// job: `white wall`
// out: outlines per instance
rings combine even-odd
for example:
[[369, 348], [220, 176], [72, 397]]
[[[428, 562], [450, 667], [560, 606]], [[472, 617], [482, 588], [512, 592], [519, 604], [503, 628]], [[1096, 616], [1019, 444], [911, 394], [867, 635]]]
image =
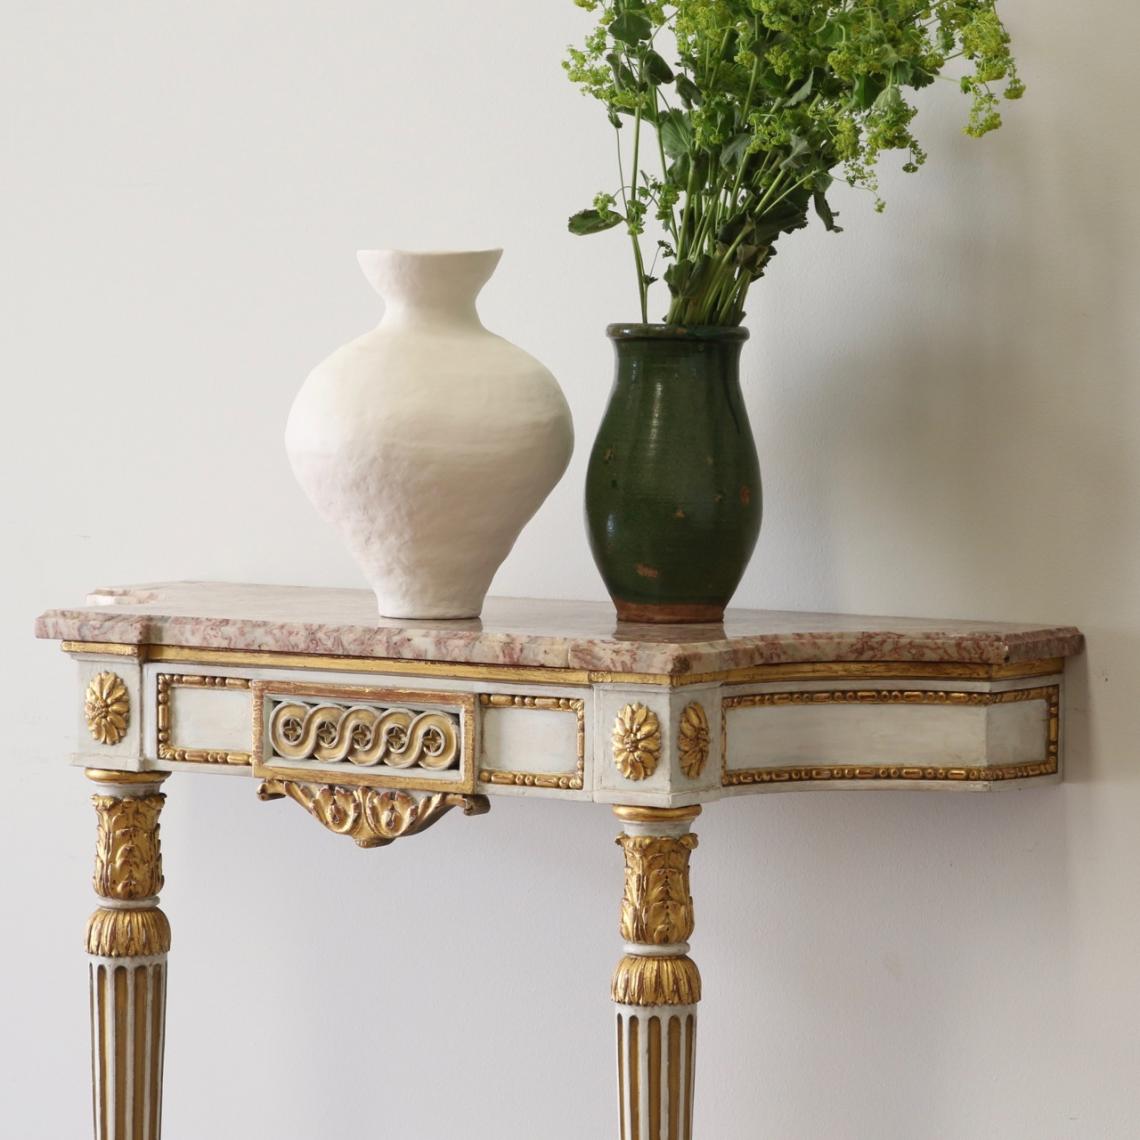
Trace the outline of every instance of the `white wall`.
[[[746, 380], [767, 482], [764, 532], [739, 605], [1072, 622], [1089, 633], [1089, 653], [1073, 675], [1067, 785], [992, 797], [796, 793], [713, 805], [702, 820], [695, 953], [706, 975], [698, 1099], [703, 1140], [1009, 1140], [1140, 1135], [1140, 784], [1140, 364], [1135, 87], [1140, 11], [1131, 1], [1005, 0], [1031, 91], [1000, 136], [976, 144], [957, 133], [964, 107], [949, 83], [930, 96], [920, 122], [932, 161], [918, 178], [887, 177], [888, 215], [879, 219], [862, 199], [842, 202], [844, 235], [796, 234], [752, 298]], [[34, 1140], [84, 1136], [89, 1108], [83, 927], [94, 829], [84, 779], [64, 766], [75, 715], [70, 668], [56, 648], [30, 641], [32, 616], [98, 585], [183, 577], [356, 585], [356, 570], [292, 484], [279, 439], [290, 398], [310, 366], [378, 316], [352, 254], [360, 246], [505, 245], [507, 254], [483, 301], [486, 323], [544, 358], [565, 385], [580, 436], [575, 463], [496, 579], [497, 593], [602, 598], [579, 519], [584, 460], [609, 387], [610, 351], [602, 326], [635, 313], [626, 245], [616, 236], [570, 239], [563, 220], [611, 181], [611, 144], [601, 114], [563, 82], [559, 53], [588, 21], [568, 0], [91, 3], [6, 0], [0, 21], [0, 268], [3, 386], [5, 788], [0, 1080], [4, 1135]], [[165, 903], [174, 925], [167, 1107], [170, 1140], [337, 1137], [577, 1140], [614, 1135], [608, 976], [616, 957], [620, 862], [607, 809], [501, 800], [486, 820], [449, 821], [424, 838], [370, 855], [324, 834], [293, 807], [258, 804], [247, 781], [176, 778], [167, 786]]]

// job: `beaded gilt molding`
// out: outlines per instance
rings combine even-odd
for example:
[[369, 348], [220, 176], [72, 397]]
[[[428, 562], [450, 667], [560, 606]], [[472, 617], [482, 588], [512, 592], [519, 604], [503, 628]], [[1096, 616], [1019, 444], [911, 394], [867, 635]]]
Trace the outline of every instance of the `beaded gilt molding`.
[[250, 766], [254, 758], [250, 752], [220, 749], [180, 747], [174, 743], [175, 720], [172, 703], [173, 689], [208, 689], [236, 691], [248, 691], [252, 684], [247, 678], [190, 674], [173, 674], [159, 673], [156, 677], [156, 747], [158, 758], [167, 761]]
[[575, 715], [577, 723], [577, 743], [576, 766], [574, 774], [500, 770], [481, 768], [478, 778], [483, 782], [499, 785], [534, 787], [569, 790], [582, 790], [584, 786], [586, 743], [585, 700], [580, 698], [494, 694], [481, 694], [479, 700], [483, 710], [506, 709], [529, 709], [541, 711], [567, 712]]

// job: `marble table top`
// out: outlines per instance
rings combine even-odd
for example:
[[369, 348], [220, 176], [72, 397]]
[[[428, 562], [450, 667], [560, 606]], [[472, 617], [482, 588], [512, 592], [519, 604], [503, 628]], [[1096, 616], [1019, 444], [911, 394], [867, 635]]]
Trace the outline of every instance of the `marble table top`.
[[1074, 627], [730, 609], [723, 625], [650, 625], [618, 623], [609, 603], [488, 598], [482, 619], [409, 621], [377, 618], [372, 594], [365, 590], [203, 582], [176, 582], [98, 589], [80, 607], [47, 611], [37, 619], [35, 633], [41, 638], [70, 641], [201, 648], [674, 675], [717, 672], [760, 665], [836, 662], [926, 662], [1000, 665], [1067, 656], [1081, 651], [1084, 638]]

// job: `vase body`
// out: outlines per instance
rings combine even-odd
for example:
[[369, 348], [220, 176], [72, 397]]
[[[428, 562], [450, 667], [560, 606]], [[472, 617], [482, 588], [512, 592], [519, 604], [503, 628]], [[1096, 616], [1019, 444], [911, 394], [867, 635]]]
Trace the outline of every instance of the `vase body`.
[[361, 252], [358, 257], [367, 278], [385, 300], [385, 314], [379, 326], [334, 352], [309, 375], [291, 408], [286, 431], [286, 447], [295, 476], [319, 513], [335, 527], [375, 592], [381, 616], [404, 618], [461, 618], [478, 616], [493, 576], [524, 527], [563, 474], [572, 452], [573, 434], [569, 409], [554, 376], [532, 356], [483, 328], [476, 311], [476, 296], [497, 265], [501, 250], [460, 253]]
[[748, 564], [758, 538], [762, 504], [758, 457], [739, 382], [739, 355], [748, 330], [737, 328], [685, 328], [663, 325], [613, 325], [607, 330], [615, 348], [616, 372], [611, 395], [587, 468], [586, 513], [592, 553], [618, 612], [619, 621], [719, 622]]

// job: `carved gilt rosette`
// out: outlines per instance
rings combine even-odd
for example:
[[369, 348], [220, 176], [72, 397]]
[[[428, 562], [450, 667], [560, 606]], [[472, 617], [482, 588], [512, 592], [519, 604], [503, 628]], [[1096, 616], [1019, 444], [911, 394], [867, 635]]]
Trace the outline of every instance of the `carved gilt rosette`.
[[113, 746], [121, 742], [126, 734], [130, 717], [130, 698], [125, 682], [114, 672], [101, 672], [91, 679], [85, 692], [84, 713], [89, 732], [94, 740], [101, 744]]
[[662, 747], [661, 725], [655, 712], [640, 703], [632, 703], [623, 707], [617, 715], [612, 733], [613, 753], [614, 761], [621, 775], [633, 782], [649, 778], [657, 769]]
[[699, 702], [693, 701], [687, 705], [681, 714], [678, 733], [679, 737], [678, 749], [680, 766], [684, 775], [691, 779], [696, 779], [701, 775], [710, 754], [710, 730], [708, 717], [703, 707]]

